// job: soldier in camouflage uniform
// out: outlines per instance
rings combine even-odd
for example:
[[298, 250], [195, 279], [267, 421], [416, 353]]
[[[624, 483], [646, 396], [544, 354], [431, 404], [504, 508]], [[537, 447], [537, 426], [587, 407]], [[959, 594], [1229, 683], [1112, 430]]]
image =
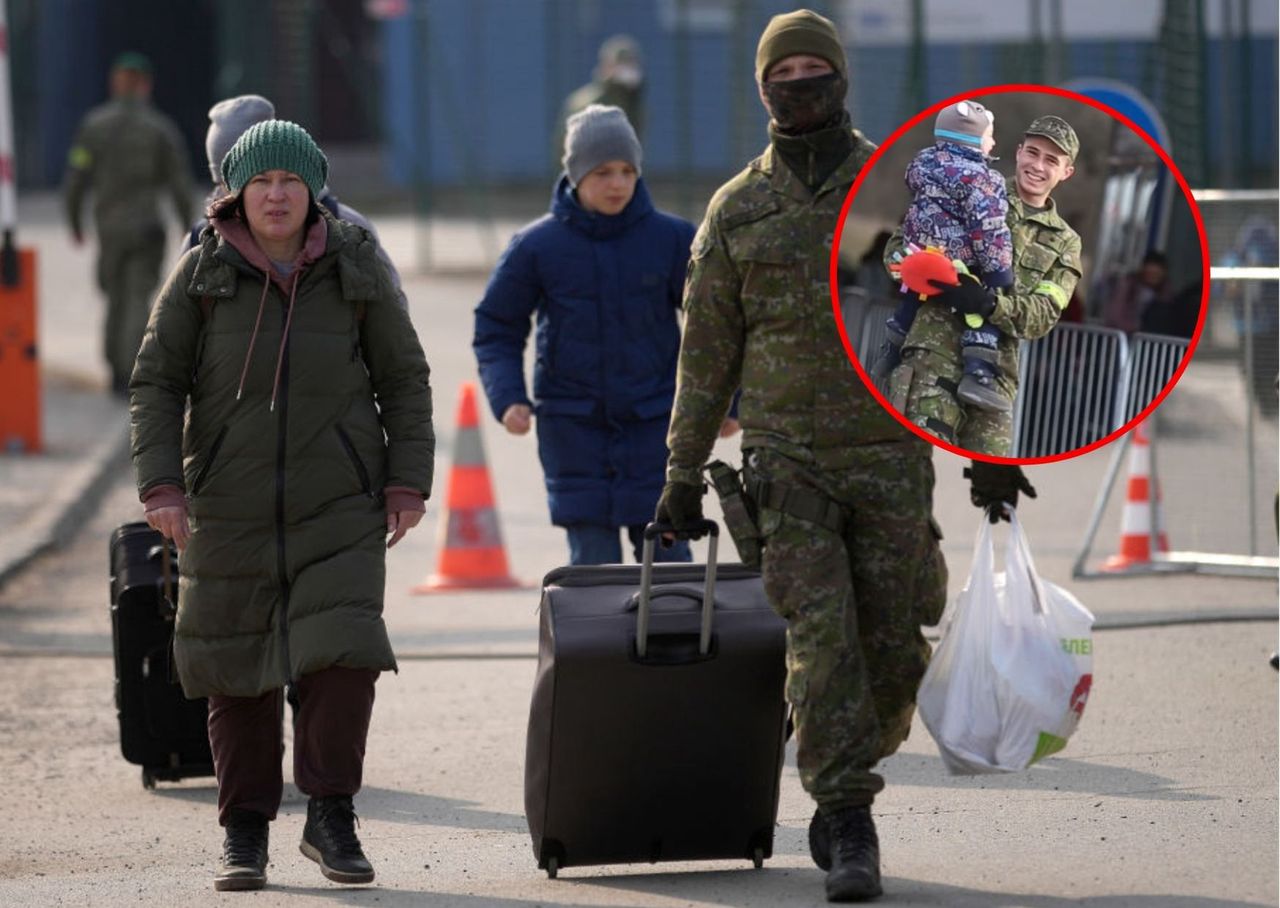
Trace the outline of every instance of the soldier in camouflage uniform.
[[[956, 399], [956, 390], [963, 375], [960, 340], [964, 313], [976, 313], [1004, 332], [998, 347], [998, 383], [1001, 393], [1013, 401], [1018, 385], [1018, 340], [1041, 338], [1055, 326], [1081, 276], [1081, 240], [1061, 216], [1050, 194], [1059, 183], [1072, 175], [1080, 141], [1067, 121], [1052, 115], [1033, 120], [1017, 150], [1015, 176], [1008, 181], [1009, 212], [1007, 218], [1013, 241], [1015, 282], [1012, 288], [992, 293], [973, 280], [962, 280], [959, 288], [935, 284], [942, 292], [923, 305], [902, 347], [902, 361], [890, 378], [890, 401], [908, 419], [944, 441], [974, 453], [995, 456], [1012, 456], [1013, 413], [965, 407]], [[900, 229], [886, 248], [886, 262], [902, 246]]]
[[909, 733], [917, 686], [931, 653], [919, 626], [937, 622], [945, 601], [946, 571], [931, 513], [934, 479], [930, 447], [891, 418], [860, 382], [837, 338], [829, 297], [828, 270], [834, 228], [847, 191], [876, 147], [852, 127], [843, 103], [848, 89], [845, 53], [832, 23], [806, 9], [772, 18], [761, 39], [755, 63], [761, 98], [771, 116], [769, 148], [715, 194], [693, 245], [684, 298], [686, 318], [670, 432], [667, 480], [656, 516], [680, 528], [701, 517], [702, 470], [736, 388], [742, 388], [739, 406], [747, 491], [758, 508], [764, 586], [772, 606], [787, 620], [788, 698], [794, 709], [800, 779], [818, 806], [811, 829], [815, 862], [830, 870], [825, 887], [832, 901], [860, 900], [880, 894], [878, 841], [869, 806], [884, 784], [873, 765], [896, 750]]
[[95, 223], [99, 242], [97, 279], [109, 302], [104, 329], [104, 353], [111, 369], [112, 390], [124, 394], [147, 322], [152, 295], [158, 283], [165, 253], [165, 233], [156, 204], [162, 191], [169, 191], [181, 226], [192, 223], [193, 192], [188, 161], [179, 131], [173, 122], [150, 106], [151, 65], [141, 54], [129, 53], [117, 57], [110, 75], [111, 100], [89, 112], [82, 121], [70, 151], [64, 187], [65, 211], [75, 244], [83, 243], [82, 207], [87, 191], [93, 191]]

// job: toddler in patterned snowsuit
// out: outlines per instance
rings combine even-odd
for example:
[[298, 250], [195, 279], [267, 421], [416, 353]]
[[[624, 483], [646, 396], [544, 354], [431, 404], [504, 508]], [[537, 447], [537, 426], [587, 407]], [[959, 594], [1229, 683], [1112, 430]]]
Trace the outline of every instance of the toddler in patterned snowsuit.
[[[907, 169], [906, 182], [913, 196], [902, 226], [903, 242], [922, 248], [931, 246], [942, 249], [948, 259], [957, 259], [990, 290], [1008, 287], [1013, 283], [1011, 234], [1006, 222], [1008, 203], [1004, 177], [990, 165], [990, 152], [994, 146], [994, 115], [979, 103], [965, 99], [940, 111], [935, 123], [935, 144], [919, 152]], [[991, 410], [1009, 410], [1013, 403], [996, 387], [999, 330], [987, 322], [976, 327], [966, 326], [962, 336], [963, 377], [955, 393], [960, 402]], [[889, 338], [871, 372], [878, 377], [886, 376], [899, 363], [901, 347], [922, 302], [914, 292], [904, 292], [888, 323]]]

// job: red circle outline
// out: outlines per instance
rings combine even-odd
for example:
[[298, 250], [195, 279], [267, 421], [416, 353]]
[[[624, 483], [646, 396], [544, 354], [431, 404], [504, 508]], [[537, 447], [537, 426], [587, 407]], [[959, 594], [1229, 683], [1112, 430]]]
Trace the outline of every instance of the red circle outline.
[[[1184, 177], [1166, 151], [1149, 135], [1125, 115], [1096, 100], [1063, 88], [1025, 83], [1011, 83], [972, 89], [944, 99], [928, 107], [904, 123], [882, 143], [863, 166], [845, 198], [834, 230], [829, 268], [829, 282], [836, 325], [847, 356], [867, 389], [897, 421], [931, 444], [963, 457], [995, 463], [1026, 465], [1049, 463], [1072, 458], [1090, 452], [1114, 441], [1148, 417], [1170, 393], [1187, 368], [1199, 342], [1207, 313], [1207, 305], [1210, 289], [1210, 255], [1201, 213]], [[996, 457], [977, 453], [945, 442], [912, 423], [891, 404], [869, 379], [852, 348], [843, 318], [839, 291], [838, 268], [841, 236], [852, 203], [865, 179], [871, 174], [878, 159], [912, 128], [947, 105], [976, 96], [1031, 92], [1056, 95], [1096, 108], [1129, 128], [1149, 145], [1173, 175], [1189, 207], [1198, 233], [1202, 268], [1202, 290], [1199, 314], [1194, 332], [1186, 351], [1174, 374], [1148, 406], [1123, 426], [1091, 444], [1054, 455], [1032, 458]]]

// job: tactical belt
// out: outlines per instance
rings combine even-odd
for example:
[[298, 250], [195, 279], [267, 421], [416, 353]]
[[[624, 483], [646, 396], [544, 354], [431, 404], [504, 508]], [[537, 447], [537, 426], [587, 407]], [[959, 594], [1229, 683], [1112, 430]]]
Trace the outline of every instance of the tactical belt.
[[760, 480], [755, 483], [752, 491], [758, 507], [776, 510], [801, 520], [816, 524], [837, 534], [842, 534], [845, 523], [843, 511], [838, 504], [819, 492], [799, 486]]
[[937, 377], [935, 380], [936, 385], [954, 396], [958, 394], [958, 384], [952, 380], [942, 377]]

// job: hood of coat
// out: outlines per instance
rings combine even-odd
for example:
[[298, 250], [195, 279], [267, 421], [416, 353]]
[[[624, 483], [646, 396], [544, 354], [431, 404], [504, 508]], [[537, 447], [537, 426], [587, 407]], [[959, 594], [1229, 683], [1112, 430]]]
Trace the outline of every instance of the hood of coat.
[[[304, 267], [312, 268], [332, 262], [338, 268], [344, 298], [353, 301], [370, 301], [379, 295], [382, 265], [376, 259], [376, 243], [366, 229], [335, 219], [324, 209], [320, 210], [323, 246], [316, 246], [317, 225], [309, 229], [307, 244], [303, 249]], [[236, 293], [239, 279], [248, 276], [261, 281], [264, 271], [276, 275], [263, 254], [261, 261], [253, 260], [238, 248], [239, 243], [231, 241], [216, 228], [202, 232], [200, 244], [190, 252], [197, 257], [186, 292], [192, 297], [232, 298]], [[235, 236], [235, 228], [226, 231]], [[288, 294], [288, 281], [283, 291]], [[250, 244], [260, 254], [256, 244]]]
[[654, 208], [643, 179], [637, 179], [633, 197], [624, 209], [616, 215], [599, 214], [586, 210], [577, 200], [567, 175], [562, 175], [554, 188], [550, 211], [555, 218], [572, 226], [594, 239], [609, 239], [619, 235], [652, 212]]

